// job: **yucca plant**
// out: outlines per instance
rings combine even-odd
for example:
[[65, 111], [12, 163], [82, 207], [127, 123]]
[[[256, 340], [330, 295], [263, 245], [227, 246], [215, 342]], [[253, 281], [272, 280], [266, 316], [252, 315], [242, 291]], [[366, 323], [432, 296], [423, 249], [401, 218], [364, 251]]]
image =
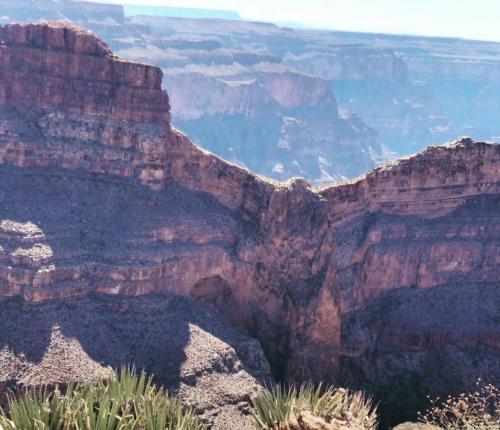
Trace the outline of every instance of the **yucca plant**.
[[64, 394], [58, 389], [52, 392], [45, 390], [29, 390], [18, 398], [10, 397], [7, 411], [0, 410], [0, 430], [199, 430], [203, 428], [191, 411], [185, 411], [180, 401], [169, 396], [163, 388], [157, 388], [144, 372], [137, 376], [134, 368], [124, 368], [117, 374], [112, 375], [109, 380], [95, 382], [88, 384], [70, 384]]
[[298, 410], [297, 403], [299, 400], [295, 387], [285, 388], [280, 385], [276, 385], [262, 392], [254, 401], [254, 407], [253, 414], [257, 429], [279, 429], [282, 424], [289, 422], [293, 415]]
[[335, 423], [336, 428], [354, 428], [370, 430], [377, 428], [377, 420], [376, 409], [370, 399], [360, 392], [351, 393], [347, 390], [330, 387], [323, 388], [321, 384], [315, 387], [311, 384], [304, 384], [297, 388], [293, 387], [285, 388], [279, 384], [263, 391], [260, 396], [255, 399], [253, 413], [256, 428], [260, 430], [276, 430], [297, 429], [301, 428], [300, 417], [305, 414], [320, 418], [325, 423]]

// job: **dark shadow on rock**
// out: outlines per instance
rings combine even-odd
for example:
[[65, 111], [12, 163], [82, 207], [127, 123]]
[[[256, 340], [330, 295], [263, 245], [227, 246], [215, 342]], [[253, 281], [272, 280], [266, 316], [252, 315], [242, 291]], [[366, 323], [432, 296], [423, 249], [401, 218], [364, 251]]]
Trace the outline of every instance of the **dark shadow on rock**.
[[[95, 286], [114, 281], [105, 270], [116, 267], [135, 268], [140, 279], [140, 269], [161, 266], [158, 262], [175, 260], [180, 251], [195, 252], [204, 245], [189, 242], [189, 237], [183, 242], [158, 239], [155, 232], [160, 228], [175, 229], [178, 224], [186, 222], [215, 234], [216, 238], [209, 245], [224, 252], [231, 253], [231, 238], [238, 229], [251, 229], [239, 216], [206, 194], [188, 191], [172, 184], [160, 192], [154, 192], [138, 185], [132, 179], [112, 177], [78, 171], [53, 171], [49, 175], [45, 169], [0, 166], [0, 219], [22, 224], [30, 222], [44, 234], [43, 243], [51, 248], [53, 256], [50, 262], [57, 270], [62, 269], [55, 281], [44, 288], [53, 288], [64, 295], [67, 282], [72, 283], [75, 268], [86, 265], [89, 272], [81, 275], [83, 293], [90, 291], [82, 296], [38, 303], [27, 303], [18, 298], [0, 299], [0, 380], [35, 379], [38, 383], [47, 375], [48, 382], [66, 382], [49, 379], [65, 377], [65, 356], [81, 358], [82, 369], [69, 366], [72, 374], [88, 377], [101, 365], [116, 368], [132, 364], [155, 375], [156, 381], [174, 391], [186, 386], [199, 387], [200, 378], [205, 378], [203, 383], [209, 387], [211, 374], [230, 378], [234, 375], [252, 385], [253, 378], [269, 378], [269, 368], [258, 342], [243, 331], [238, 330], [210, 304], [160, 293], [155, 293], [137, 297], [130, 295], [104, 295], [91, 292]], [[0, 238], [5, 250], [4, 259], [16, 248], [29, 248], [32, 242], [8, 238]], [[21, 264], [15, 268], [36, 273], [39, 268]], [[50, 349], [52, 355], [49, 365], [41, 365]], [[55, 332], [62, 340], [51, 349]], [[127, 278], [130, 283], [130, 292], [135, 293], [136, 282]], [[227, 392], [222, 392], [215, 401], [222, 403]], [[23, 288], [36, 292], [37, 288], [27, 284]], [[166, 286], [158, 282], [158, 289], [165, 290]], [[11, 262], [4, 260], [2, 266], [10, 266]], [[229, 382], [225, 389], [231, 394]], [[53, 358], [54, 351], [62, 356]], [[242, 398], [239, 392], [234, 399]]]
[[164, 298], [160, 300], [128, 297], [103, 297], [93, 296], [33, 305], [23, 303], [17, 299], [1, 303], [0, 349], [7, 347], [16, 355], [24, 356], [26, 360], [35, 365], [41, 362], [49, 346], [53, 329], [57, 326], [64, 337], [73, 338], [79, 342], [85, 352], [96, 362], [117, 369], [123, 366], [134, 364], [139, 368], [155, 374], [160, 382], [166, 384], [173, 389], [177, 388], [180, 381], [180, 368], [185, 359], [184, 348], [189, 341], [187, 327], [189, 315], [183, 320], [180, 305], [172, 312], [175, 301]]
[[449, 394], [454, 395], [475, 389], [477, 379], [500, 386], [500, 356], [497, 348], [500, 299], [499, 284], [459, 284], [438, 286], [431, 288], [403, 288], [386, 294], [362, 310], [346, 316], [341, 327], [344, 346], [359, 353], [342, 359], [340, 382], [344, 385], [365, 390], [379, 400], [382, 417], [381, 428], [387, 428], [406, 420], [417, 421], [417, 411], [423, 411], [429, 407], [428, 396], [445, 398]]
[[[192, 338], [189, 326], [195, 326], [234, 348], [240, 356], [244, 370], [258, 378], [268, 374], [260, 354], [252, 349], [257, 343], [231, 327], [213, 311], [184, 298], [158, 294], [140, 297], [122, 296], [109, 296], [93, 294], [86, 297], [81, 297], [36, 304], [27, 304], [18, 299], [5, 300], [0, 303], [0, 349], [7, 348], [17, 356], [21, 356], [34, 365], [41, 362], [49, 346], [53, 330], [56, 326], [65, 338], [75, 339], [81, 346], [83, 350], [93, 361], [115, 369], [132, 364], [154, 375], [156, 381], [167, 386], [171, 390], [177, 390], [181, 382], [192, 383], [190, 369], [181, 368], [186, 360], [185, 350]], [[200, 352], [200, 361], [212, 361], [219, 351], [213, 351]], [[223, 373], [227, 369], [219, 368], [215, 362], [213, 371]]]

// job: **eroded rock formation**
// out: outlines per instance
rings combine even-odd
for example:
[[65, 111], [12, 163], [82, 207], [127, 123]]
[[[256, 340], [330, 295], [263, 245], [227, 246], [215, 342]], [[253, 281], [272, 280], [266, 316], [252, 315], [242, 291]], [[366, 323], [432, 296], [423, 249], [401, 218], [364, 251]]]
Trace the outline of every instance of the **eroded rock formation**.
[[[460, 389], [478, 376], [498, 382], [500, 348], [498, 270], [500, 246], [500, 147], [467, 139], [435, 148], [378, 169], [353, 182], [318, 190], [300, 178], [283, 184], [274, 184], [197, 148], [169, 124], [168, 96], [160, 90], [161, 72], [157, 68], [118, 60], [99, 39], [80, 29], [54, 24], [11, 25], [0, 29], [0, 293], [9, 301], [44, 302], [95, 293], [128, 297], [159, 293], [182, 296], [218, 310], [222, 317], [259, 340], [276, 375], [293, 378], [338, 381], [367, 387], [390, 404], [386, 390], [439, 393], [451, 387]], [[2, 335], [0, 345], [8, 349], [11, 363], [21, 360], [10, 336]], [[439, 369], [440, 378], [427, 377], [429, 368]], [[0, 318], [11, 305], [0, 303]], [[15, 325], [17, 312], [9, 312], [9, 322]]]

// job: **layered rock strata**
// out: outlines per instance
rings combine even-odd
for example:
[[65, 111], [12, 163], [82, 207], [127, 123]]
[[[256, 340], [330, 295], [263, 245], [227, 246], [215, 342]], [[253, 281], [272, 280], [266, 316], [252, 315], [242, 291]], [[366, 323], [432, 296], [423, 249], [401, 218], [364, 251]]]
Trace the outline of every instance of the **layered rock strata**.
[[[375, 170], [356, 181], [320, 190], [299, 179], [282, 184], [272, 183], [197, 148], [169, 124], [168, 98], [160, 89], [161, 72], [155, 68], [116, 59], [102, 42], [83, 30], [52, 24], [6, 26], [0, 32], [0, 212], [0, 292], [3, 297], [20, 297], [26, 302], [41, 302], [95, 293], [123, 296], [138, 296], [161, 292], [188, 297], [217, 308], [223, 317], [260, 340], [275, 374], [299, 380], [310, 378], [364, 385], [376, 393], [378, 375], [392, 375], [387, 386], [406, 389], [411, 380], [416, 391], [439, 392], [450, 386], [460, 389], [478, 375], [494, 382], [500, 378], [499, 359], [500, 348], [498, 270], [500, 243], [500, 147], [464, 138], [446, 146], [432, 147], [419, 154]], [[430, 367], [441, 368], [440, 379], [425, 376]], [[460, 357], [454, 366], [445, 367], [451, 357]], [[377, 392], [387, 402], [387, 392]]]

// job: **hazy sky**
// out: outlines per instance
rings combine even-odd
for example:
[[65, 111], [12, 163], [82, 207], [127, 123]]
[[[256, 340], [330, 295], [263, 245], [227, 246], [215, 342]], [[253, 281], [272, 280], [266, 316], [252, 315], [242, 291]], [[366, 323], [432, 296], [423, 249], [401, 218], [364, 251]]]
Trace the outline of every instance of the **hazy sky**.
[[359, 31], [450, 36], [500, 41], [500, 0], [97, 0], [102, 2], [189, 7], [236, 10], [246, 19], [298, 22], [317, 27]]

